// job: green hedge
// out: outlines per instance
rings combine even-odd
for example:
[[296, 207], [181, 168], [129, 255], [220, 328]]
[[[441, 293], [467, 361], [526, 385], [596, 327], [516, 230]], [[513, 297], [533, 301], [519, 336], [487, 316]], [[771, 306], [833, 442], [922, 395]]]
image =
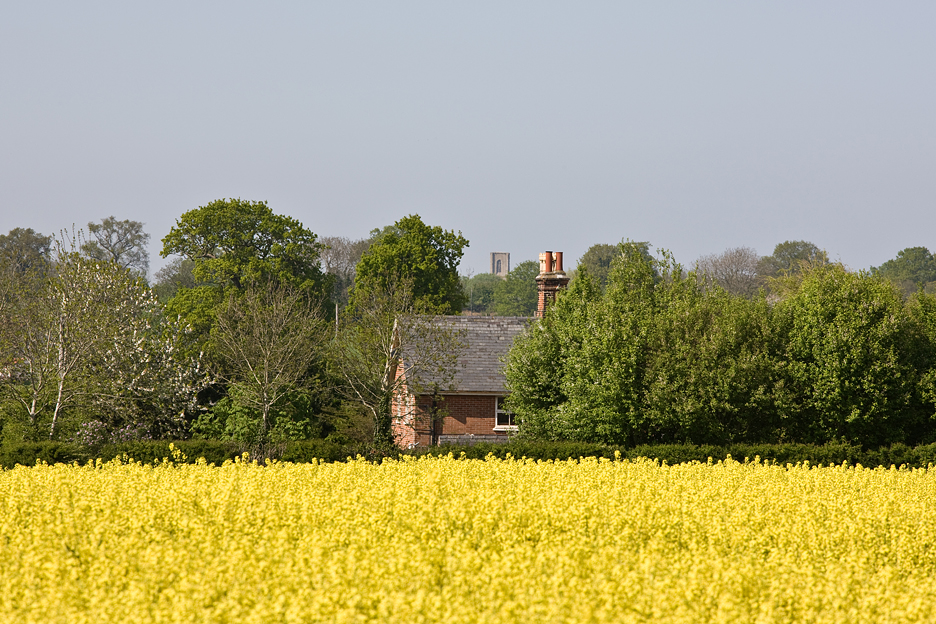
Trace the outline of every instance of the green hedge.
[[22, 443], [0, 447], [0, 465], [4, 468], [11, 468], [18, 464], [28, 466], [35, 465], [39, 460], [50, 464], [61, 463], [71, 463], [77, 461], [81, 462], [87, 460], [87, 454], [83, 448], [77, 445], [57, 442], [37, 442], [33, 443]]
[[[536, 460], [564, 460], [586, 457], [614, 458], [617, 451], [625, 459], [650, 458], [672, 465], [692, 461], [722, 460], [729, 456], [738, 461], [755, 458], [780, 464], [808, 462], [812, 464], [861, 465], [866, 467], [891, 466], [925, 467], [931, 464], [936, 465], [936, 444], [909, 447], [898, 444], [878, 449], [863, 449], [859, 446], [842, 443], [820, 445], [798, 444], [741, 444], [726, 446], [688, 445], [658, 445], [627, 448], [576, 442], [525, 442], [513, 441], [505, 444], [481, 443], [471, 446], [447, 445], [404, 452], [399, 455], [426, 456], [443, 456], [448, 454], [469, 459], [482, 459], [490, 455], [503, 459], [509, 454], [516, 458], [524, 457]], [[38, 460], [48, 463], [84, 463], [99, 458], [105, 461], [124, 455], [146, 463], [171, 456], [170, 441], [126, 443], [106, 446], [96, 453], [77, 445], [57, 442], [24, 443], [0, 448], [0, 467], [11, 468], [18, 464], [26, 466], [35, 465]], [[269, 455], [283, 462], [306, 463], [315, 459], [331, 462], [343, 461], [360, 453], [360, 449], [327, 440], [309, 440], [288, 443], [279, 447], [267, 449]], [[207, 462], [219, 465], [240, 455], [245, 449], [230, 441], [189, 440], [172, 442], [191, 464], [203, 457]]]
[[357, 449], [327, 440], [312, 440], [291, 442], [262, 449], [250, 449], [231, 441], [197, 440], [167, 441], [144, 441], [107, 445], [97, 450], [61, 442], [23, 443], [0, 448], [0, 467], [11, 468], [17, 465], [31, 466], [41, 461], [51, 464], [77, 462], [83, 464], [99, 458], [105, 461], [124, 456], [147, 463], [172, 456], [170, 444], [181, 451], [190, 464], [201, 458], [218, 466], [248, 451], [252, 457], [269, 456], [279, 460], [300, 463], [319, 459], [331, 462], [340, 461], [357, 454]]
[[613, 459], [617, 451], [625, 459], [651, 458], [671, 465], [694, 461], [705, 463], [710, 458], [714, 461], [724, 460], [729, 456], [738, 461], [758, 457], [762, 460], [780, 464], [808, 462], [812, 464], [861, 465], [866, 467], [891, 466], [925, 467], [936, 462], [936, 444], [911, 447], [898, 444], [875, 450], [863, 449], [859, 446], [845, 443], [833, 443], [822, 445], [798, 444], [738, 444], [726, 446], [700, 445], [648, 445], [629, 448], [605, 445], [571, 442], [511, 442], [506, 444], [482, 443], [471, 446], [449, 445], [411, 451], [415, 455], [446, 455], [450, 453], [470, 459], [482, 459], [488, 455], [503, 459], [509, 454], [516, 458], [525, 457], [537, 460], [565, 460], [583, 457], [601, 457]]

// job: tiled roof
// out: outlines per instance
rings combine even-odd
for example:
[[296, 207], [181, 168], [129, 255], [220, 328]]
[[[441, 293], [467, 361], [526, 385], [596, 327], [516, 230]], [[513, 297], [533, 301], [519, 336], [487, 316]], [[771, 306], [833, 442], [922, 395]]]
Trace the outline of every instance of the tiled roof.
[[464, 393], [483, 393], [500, 394], [504, 392], [505, 378], [502, 371], [503, 367], [502, 359], [512, 346], [514, 338], [523, 332], [534, 319], [526, 317], [467, 316], [445, 316], [434, 319], [434, 323], [444, 323], [459, 333], [459, 340], [466, 345], [458, 354], [458, 369], [455, 379], [455, 392]]

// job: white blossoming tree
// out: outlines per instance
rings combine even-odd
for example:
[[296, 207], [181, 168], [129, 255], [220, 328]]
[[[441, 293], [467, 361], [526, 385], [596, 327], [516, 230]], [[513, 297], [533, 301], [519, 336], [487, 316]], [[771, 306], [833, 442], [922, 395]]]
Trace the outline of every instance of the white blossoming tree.
[[54, 255], [54, 269], [38, 290], [14, 299], [11, 312], [16, 330], [9, 333], [7, 347], [10, 372], [3, 384], [6, 396], [18, 407], [24, 438], [59, 438], [88, 420], [100, 423], [108, 432], [131, 429], [139, 436], [170, 436], [182, 433], [186, 414], [195, 408], [196, 395], [208, 382], [199, 357], [180, 356], [180, 344], [186, 329], [179, 321], [165, 317], [152, 291], [139, 276], [113, 262], [90, 259], [77, 252], [76, 237], [62, 236], [57, 242]]

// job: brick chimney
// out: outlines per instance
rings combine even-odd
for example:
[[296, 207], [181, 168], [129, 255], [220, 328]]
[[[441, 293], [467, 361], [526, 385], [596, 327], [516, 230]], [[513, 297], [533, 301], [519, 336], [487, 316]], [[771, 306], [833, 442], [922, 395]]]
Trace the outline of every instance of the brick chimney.
[[554, 300], [557, 292], [568, 284], [569, 280], [563, 269], [563, 252], [558, 252], [547, 251], [539, 254], [540, 272], [536, 279], [538, 294], [538, 303], [535, 318], [542, 318], [548, 305]]

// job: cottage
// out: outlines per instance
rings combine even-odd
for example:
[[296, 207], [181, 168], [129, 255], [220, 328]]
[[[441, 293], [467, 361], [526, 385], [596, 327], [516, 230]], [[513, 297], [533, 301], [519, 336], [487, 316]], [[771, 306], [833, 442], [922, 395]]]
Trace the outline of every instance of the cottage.
[[[458, 334], [463, 346], [459, 353], [454, 382], [451, 389], [441, 391], [437, 396], [415, 395], [408, 392], [406, 381], [400, 386], [404, 389], [394, 396], [393, 409], [395, 439], [400, 446], [407, 447], [432, 445], [449, 442], [466, 442], [470, 440], [503, 441], [516, 427], [511, 415], [504, 410], [502, 402], [506, 395], [505, 384], [501, 360], [511, 347], [514, 338], [524, 330], [532, 319], [525, 317], [490, 317], [446, 316], [432, 321], [444, 324]], [[402, 374], [405, 367], [400, 365], [397, 370]]]
[[[405, 448], [450, 443], [470, 443], [476, 441], [506, 441], [510, 433], [517, 431], [517, 424], [503, 402], [507, 395], [502, 361], [515, 340], [535, 319], [524, 317], [501, 317], [448, 316], [436, 318], [430, 322], [442, 324], [458, 336], [463, 348], [459, 351], [455, 377], [452, 386], [434, 395], [410, 393], [408, 381], [403, 378], [392, 404], [394, 434], [397, 444]], [[538, 306], [536, 317], [541, 318], [558, 290], [566, 286], [569, 280], [562, 268], [562, 252], [545, 252], [540, 255], [540, 273], [536, 279], [538, 290]], [[405, 352], [401, 357], [403, 365], [396, 368], [397, 377], [406, 375]]]

